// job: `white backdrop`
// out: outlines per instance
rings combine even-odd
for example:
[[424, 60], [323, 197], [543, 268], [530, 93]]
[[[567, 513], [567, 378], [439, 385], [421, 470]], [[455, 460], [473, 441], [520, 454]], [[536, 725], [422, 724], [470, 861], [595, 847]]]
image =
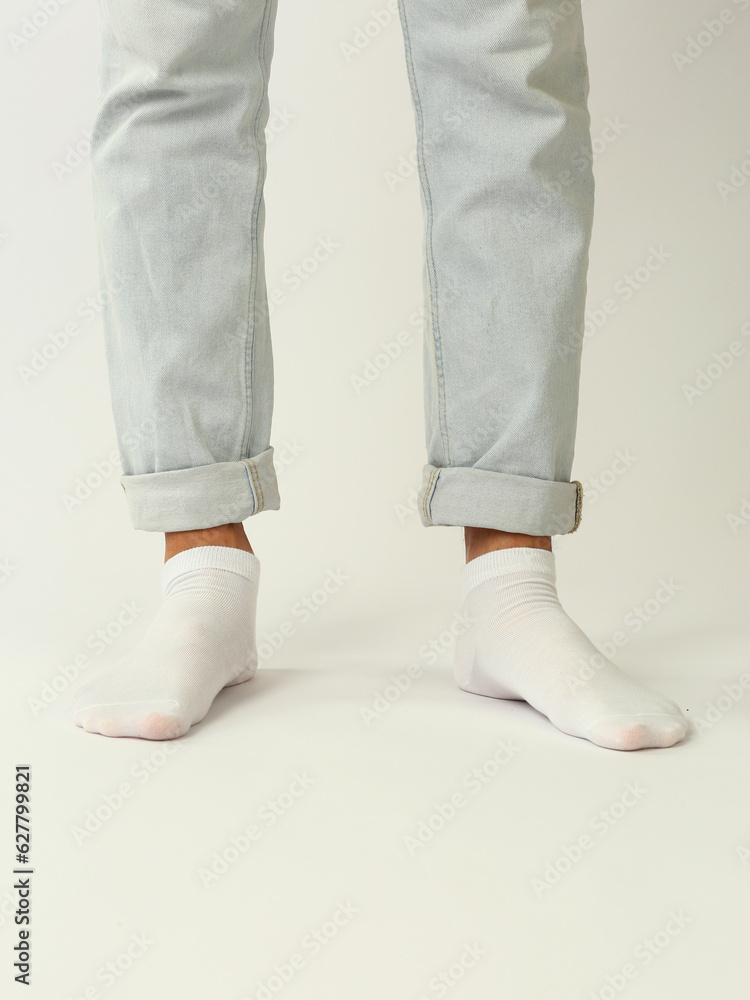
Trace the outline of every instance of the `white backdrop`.
[[[625, 632], [617, 664], [673, 693], [694, 683], [698, 710], [748, 667], [750, 256], [749, 0], [655, 4], [640, 0], [584, 0], [597, 190], [574, 476], [586, 485], [582, 524], [575, 534], [554, 539], [562, 603], [599, 646]], [[399, 22], [381, 2], [318, 3], [280, 0], [271, 81], [265, 249], [268, 287], [284, 297], [271, 314], [277, 387], [272, 441], [281, 462], [282, 508], [248, 520], [246, 530], [263, 567], [257, 625], [263, 638], [292, 618], [297, 629], [264, 665], [270, 671], [319, 669], [332, 700], [347, 697], [334, 670], [369, 671], [364, 697], [445, 628], [457, 608], [463, 549], [461, 528], [422, 527], [412, 506], [424, 459], [421, 328], [413, 323], [421, 301], [422, 221], [416, 170], [408, 171], [415, 135]], [[78, 887], [53, 881], [54, 857], [81, 857], [69, 826], [144, 751], [143, 742], [91, 737], [67, 722], [64, 703], [74, 686], [62, 670], [88, 651], [91, 670], [108, 665], [134, 644], [158, 607], [163, 535], [131, 530], [121, 486], [105, 365], [86, 137], [97, 105], [98, 14], [93, 0], [42, 3], [38, 0], [6, 0], [2, 10], [2, 207], [0, 211], [3, 329], [0, 401], [4, 431], [0, 559], [5, 765], [31, 758], [36, 768], [40, 852], [49, 851], [47, 886], [39, 891], [38, 934], [60, 975], [43, 981], [44, 954], [37, 955], [38, 996], [72, 997], [128, 938], [114, 915], [99, 928], [90, 909], [97, 886], [89, 861], [80, 866]], [[463, 937], [436, 940], [433, 957], [394, 959], [404, 978], [337, 979], [349, 959], [332, 959], [323, 978], [285, 987], [290, 996], [418, 996], [449, 951], [461, 952]], [[266, 966], [260, 957], [249, 979], [222, 960], [222, 979], [176, 975], [180, 994], [241, 998], [297, 938], [273, 925]], [[588, 996], [629, 951], [627, 944], [587, 973], [583, 952], [562, 977], [528, 987], [528, 996]], [[102, 996], [159, 996], [153, 977], [175, 969], [166, 951]], [[306, 623], [292, 612], [333, 570], [348, 579]], [[450, 648], [443, 650], [433, 679], [443, 727], [451, 725]], [[123, 818], [121, 837], [99, 848], [100, 873], [120, 866], [131, 842]], [[336, 247], [297, 288], [288, 278], [322, 239]], [[403, 351], [364, 386], [353, 382], [402, 331]], [[89, 939], [89, 971], [82, 969], [73, 928], [59, 936], [76, 891], [78, 930]], [[363, 927], [352, 939], [359, 968], [385, 961]], [[230, 710], [217, 710], [197, 729], [226, 740]], [[142, 611], [120, 637], [109, 628], [126, 601]], [[315, 746], [324, 724], [305, 714], [297, 746]], [[238, 928], [230, 905], [211, 912], [215, 935]], [[632, 986], [632, 996], [673, 996], [655, 979]], [[503, 965], [502, 949], [484, 969], [487, 992]], [[572, 739], [541, 728], [551, 755]], [[456, 989], [464, 997], [487, 997], [478, 978]], [[279, 746], [287, 745], [281, 702], [272, 729]], [[231, 702], [233, 718], [255, 705], [251, 693]], [[623, 755], [600, 753], [597, 768], [622, 767]], [[521, 965], [504, 984], [526, 997]], [[180, 795], [162, 775], [159, 794], [175, 805]], [[322, 689], [309, 688], [324, 720], [329, 717]], [[57, 677], [57, 687], [42, 708], [32, 702]], [[6, 919], [2, 977], [11, 978]], [[88, 641], [101, 628], [107, 639], [100, 655]], [[2, 830], [10, 887], [10, 826]], [[700, 983], [700, 966], [685, 972], [685, 985]], [[664, 580], [671, 584], [672, 599], [657, 601]], [[139, 829], [154, 818], [144, 799]], [[208, 766], [193, 749], [192, 774]]]

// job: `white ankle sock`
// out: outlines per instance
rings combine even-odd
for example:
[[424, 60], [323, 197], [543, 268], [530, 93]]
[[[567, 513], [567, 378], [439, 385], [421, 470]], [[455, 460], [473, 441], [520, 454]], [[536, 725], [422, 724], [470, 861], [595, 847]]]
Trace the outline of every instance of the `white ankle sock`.
[[681, 740], [687, 732], [687, 724], [676, 703], [631, 679], [601, 653], [562, 608], [557, 595], [554, 554], [544, 549], [517, 547], [488, 552], [466, 563], [461, 576], [465, 615], [475, 622], [457, 639], [453, 673], [460, 688], [476, 694], [527, 701], [562, 731], [611, 749], [630, 750], [648, 747], [668, 747]]
[[257, 667], [255, 620], [260, 564], [256, 555], [238, 548], [206, 545], [182, 551], [163, 563], [161, 581], [163, 603], [139, 644], [99, 676], [93, 677], [76, 691], [73, 703], [73, 721], [88, 732], [159, 740], [177, 738], [205, 717], [216, 694], [224, 687], [251, 679]]

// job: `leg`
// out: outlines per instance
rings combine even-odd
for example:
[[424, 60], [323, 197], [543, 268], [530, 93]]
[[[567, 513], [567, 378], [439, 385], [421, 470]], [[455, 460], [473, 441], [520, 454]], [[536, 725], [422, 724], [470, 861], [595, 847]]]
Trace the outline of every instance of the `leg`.
[[454, 671], [459, 686], [474, 693], [528, 701], [565, 732], [617, 750], [670, 745], [682, 739], [687, 729], [676, 704], [630, 680], [605, 658], [563, 611], [557, 598], [551, 535], [576, 531], [581, 518], [582, 486], [570, 478], [574, 451], [587, 270], [594, 197], [586, 57], [580, 6], [563, 15], [550, 0], [491, 0], [469, 5], [450, 0], [399, 0], [417, 129], [420, 187], [425, 218], [425, 291], [424, 382], [427, 458], [418, 502], [423, 525], [459, 525], [465, 528], [466, 560], [462, 580], [466, 615], [475, 622], [457, 643]]
[[165, 532], [165, 562], [177, 554], [190, 548], [203, 545], [238, 547], [253, 554], [253, 550], [245, 533], [242, 523], [234, 523], [211, 528], [188, 531], [170, 532]]
[[272, 55], [276, 0], [192, 4], [179, 0], [100, 0], [101, 29], [100, 102], [92, 132], [91, 159], [100, 273], [111, 294], [104, 314], [106, 354], [123, 475], [121, 480], [134, 528], [165, 532], [165, 561], [161, 572], [164, 603], [140, 644], [102, 676], [93, 677], [76, 692], [74, 722], [91, 733], [158, 739], [178, 737], [203, 718], [220, 688], [250, 679], [256, 669], [255, 612], [260, 565], [241, 526], [245, 518], [280, 504], [269, 439], [273, 398], [273, 370], [263, 257], [265, 146], [268, 72]]
[[469, 5], [452, 0], [401, 0], [401, 15], [416, 119], [420, 187], [425, 217], [424, 289], [425, 293], [424, 386], [427, 462], [419, 495], [420, 516], [425, 525], [468, 525], [538, 536], [574, 530], [580, 515], [581, 489], [570, 481], [577, 410], [580, 341], [593, 206], [593, 177], [585, 154], [590, 147], [585, 60], [578, 18], [570, 15], [552, 27], [546, 0], [487, 0]]
[[101, 30], [100, 103], [92, 130], [91, 161], [100, 272], [111, 293], [104, 313], [105, 342], [114, 417], [123, 469], [122, 483], [134, 528], [171, 532], [240, 522], [263, 509], [279, 509], [279, 496], [269, 443], [273, 397], [273, 370], [263, 256], [265, 149], [264, 129], [268, 116], [267, 88], [276, 0], [195, 4], [179, 0], [100, 0]]

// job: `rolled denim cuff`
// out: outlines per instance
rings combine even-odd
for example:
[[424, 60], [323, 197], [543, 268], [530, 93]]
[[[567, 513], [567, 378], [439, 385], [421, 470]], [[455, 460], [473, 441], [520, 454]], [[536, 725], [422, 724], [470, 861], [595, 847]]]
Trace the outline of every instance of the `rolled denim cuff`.
[[570, 533], [578, 529], [581, 518], [583, 495], [582, 485], [579, 481], [566, 482], [554, 481], [469, 467], [439, 467], [424, 465], [422, 482], [417, 499], [419, 514], [423, 525], [452, 525], [486, 527], [510, 532], [544, 536]]
[[254, 457], [231, 462], [221, 462], [183, 469], [133, 475], [121, 475], [120, 481], [126, 495], [131, 521], [134, 528], [162, 532], [199, 529], [240, 522], [263, 510], [279, 510], [280, 502], [277, 478], [273, 462], [273, 447], [269, 448]]

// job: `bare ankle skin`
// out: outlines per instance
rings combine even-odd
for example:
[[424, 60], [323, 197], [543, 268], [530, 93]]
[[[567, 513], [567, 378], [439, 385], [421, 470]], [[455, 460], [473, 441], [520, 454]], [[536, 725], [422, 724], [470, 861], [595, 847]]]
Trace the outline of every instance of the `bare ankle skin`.
[[190, 548], [203, 545], [213, 545], [239, 548], [253, 554], [253, 550], [247, 537], [242, 522], [221, 525], [209, 528], [170, 532], [165, 532], [165, 562], [170, 558], [178, 553]]
[[537, 536], [518, 533], [514, 533], [488, 528], [465, 526], [464, 533], [466, 563], [490, 551], [512, 547], [525, 547], [542, 548], [552, 552], [551, 536]]

